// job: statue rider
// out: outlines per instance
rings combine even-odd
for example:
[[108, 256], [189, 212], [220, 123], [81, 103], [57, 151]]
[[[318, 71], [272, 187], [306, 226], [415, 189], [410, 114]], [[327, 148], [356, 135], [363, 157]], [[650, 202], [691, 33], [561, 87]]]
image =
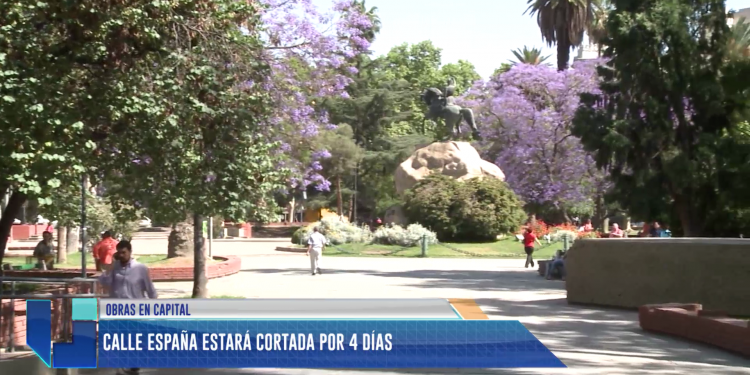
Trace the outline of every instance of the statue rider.
[[453, 77], [449, 77], [445, 90], [444, 101], [445, 105], [455, 105], [455, 99], [454, 94], [456, 90], [455, 85], [455, 80]]

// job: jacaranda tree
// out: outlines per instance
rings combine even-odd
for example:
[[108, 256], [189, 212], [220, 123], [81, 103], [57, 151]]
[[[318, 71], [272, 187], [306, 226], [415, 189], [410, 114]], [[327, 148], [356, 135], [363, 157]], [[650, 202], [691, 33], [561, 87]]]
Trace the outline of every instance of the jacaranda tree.
[[330, 182], [319, 173], [321, 160], [331, 155], [326, 150], [317, 149], [313, 140], [321, 129], [331, 129], [335, 127], [329, 119], [328, 113], [318, 105], [323, 99], [331, 97], [347, 97], [346, 87], [352, 81], [351, 74], [357, 71], [351, 63], [353, 57], [367, 50], [370, 43], [367, 38], [374, 26], [363, 5], [353, 0], [334, 0], [331, 13], [324, 13], [309, 0], [261, 0], [264, 7], [260, 31], [267, 43], [261, 60], [270, 67], [270, 75], [266, 80], [257, 83], [271, 96], [270, 114], [265, 124], [264, 136], [271, 141], [278, 141], [282, 144], [277, 154], [283, 159], [280, 165], [291, 170], [290, 189], [303, 190], [311, 185], [323, 190], [330, 189]]
[[474, 109], [483, 139], [482, 146], [487, 156], [502, 169], [511, 188], [528, 204], [554, 206], [566, 213], [583, 205], [592, 208], [595, 198], [605, 191], [606, 181], [590, 156], [583, 148], [579, 139], [571, 134], [572, 119], [579, 104], [580, 93], [599, 91], [595, 67], [601, 61], [586, 61], [575, 64], [573, 69], [562, 71], [543, 65], [517, 64], [507, 72], [495, 75], [487, 82], [479, 82], [463, 99], [464, 103]]

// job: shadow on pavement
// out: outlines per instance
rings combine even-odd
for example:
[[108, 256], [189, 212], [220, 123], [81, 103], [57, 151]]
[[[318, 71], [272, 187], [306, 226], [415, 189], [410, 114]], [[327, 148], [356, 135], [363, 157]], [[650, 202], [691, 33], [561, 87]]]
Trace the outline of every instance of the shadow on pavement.
[[[384, 272], [371, 270], [340, 270], [323, 268], [323, 278], [327, 275], [348, 274], [360, 274], [369, 276], [395, 278], [429, 280], [429, 282], [421, 282], [410, 285], [423, 288], [448, 289], [468, 289], [480, 291], [536, 291], [547, 289], [564, 290], [564, 282], [552, 280], [546, 280], [533, 271], [528, 269], [509, 270], [505, 269], [495, 271], [479, 270], [463, 270], [457, 271], [435, 270], [417, 270]], [[304, 275], [310, 275], [310, 270], [302, 268], [287, 268], [281, 269], [264, 268], [260, 269], [246, 269], [239, 271], [243, 273]]]

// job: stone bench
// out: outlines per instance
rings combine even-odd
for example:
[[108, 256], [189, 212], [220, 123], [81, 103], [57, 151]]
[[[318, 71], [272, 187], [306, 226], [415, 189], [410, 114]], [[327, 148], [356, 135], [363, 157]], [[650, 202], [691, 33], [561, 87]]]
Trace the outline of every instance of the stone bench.
[[538, 260], [537, 262], [539, 266], [538, 271], [539, 275], [544, 277], [545, 276], [546, 276], [547, 267], [551, 261], [549, 260]]

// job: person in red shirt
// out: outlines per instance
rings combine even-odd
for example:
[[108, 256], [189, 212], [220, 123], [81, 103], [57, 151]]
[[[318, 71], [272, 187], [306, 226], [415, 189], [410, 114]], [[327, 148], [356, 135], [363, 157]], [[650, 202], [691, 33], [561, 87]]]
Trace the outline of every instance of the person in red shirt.
[[111, 268], [114, 254], [116, 253], [116, 246], [118, 241], [112, 238], [112, 234], [110, 231], [106, 231], [102, 234], [102, 238], [93, 248], [93, 255], [95, 259], [97, 271], [108, 270]]
[[530, 264], [532, 268], [536, 265], [533, 260], [532, 255], [534, 251], [534, 244], [537, 243], [541, 246], [541, 243], [533, 233], [533, 228], [527, 228], [523, 236], [523, 240], [524, 250], [527, 255], [525, 267], [528, 268]]
[[617, 223], [615, 223], [612, 225], [612, 229], [609, 235], [610, 238], [622, 238], [624, 237], [624, 233]]
[[583, 227], [583, 231], [586, 232], [592, 232], [594, 229], [591, 221], [589, 218], [589, 221], [588, 219]]

